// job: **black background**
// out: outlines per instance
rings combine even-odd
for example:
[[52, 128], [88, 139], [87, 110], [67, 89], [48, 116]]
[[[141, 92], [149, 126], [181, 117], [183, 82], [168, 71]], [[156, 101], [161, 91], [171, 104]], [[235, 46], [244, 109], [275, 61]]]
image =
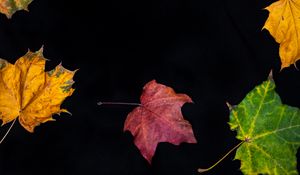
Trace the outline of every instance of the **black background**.
[[[71, 70], [80, 69], [74, 77], [76, 92], [61, 105], [73, 113], [72, 117], [66, 114], [53, 116], [58, 120], [37, 127], [34, 134], [30, 134], [17, 123], [0, 148], [0, 175], [16, 175], [103, 174], [142, 175], [153, 174], [157, 175], [174, 174], [188, 175], [197, 173], [197, 168], [210, 166], [230, 149], [238, 143], [233, 132], [228, 127], [229, 112], [225, 103], [238, 104], [249, 91], [266, 79], [272, 68], [278, 91], [284, 104], [300, 107], [300, 73], [292, 66], [280, 72], [280, 60], [278, 54], [278, 45], [267, 31], [261, 29], [269, 13], [262, 9], [273, 2], [269, 0], [217, 0], [211, 1], [189, 0], [137, 0], [127, 1], [121, 0], [89, 1], [35, 0], [29, 7], [30, 12], [18, 11], [10, 20], [0, 14], [0, 57], [8, 60], [13, 63], [28, 50], [36, 51], [44, 44], [44, 56], [51, 61], [47, 62], [47, 71], [62, 62], [65, 67]], [[159, 144], [151, 167], [142, 157], [133, 142], [133, 138], [130, 133], [122, 131], [126, 115], [134, 108], [130, 106], [97, 106], [98, 101], [138, 102], [143, 85], [154, 78], [160, 83], [173, 87], [177, 92], [189, 94], [196, 104], [187, 104], [182, 109], [185, 117], [192, 125], [198, 144], [184, 144], [177, 146], [166, 143]], [[208, 174], [239, 174], [240, 161], [233, 161], [234, 153]], [[0, 134], [4, 134], [8, 126], [3, 126]]]

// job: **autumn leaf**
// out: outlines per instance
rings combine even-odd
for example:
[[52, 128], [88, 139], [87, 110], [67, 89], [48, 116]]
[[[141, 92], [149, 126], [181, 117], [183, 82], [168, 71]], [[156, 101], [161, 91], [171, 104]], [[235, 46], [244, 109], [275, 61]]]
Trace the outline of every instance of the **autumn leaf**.
[[0, 118], [3, 122], [3, 125], [14, 120], [18, 117], [20, 123], [28, 132], [33, 132], [34, 128], [42, 123], [54, 120], [52, 117], [53, 114], [58, 114], [61, 112], [68, 112], [64, 109], [60, 109], [60, 106], [66, 97], [71, 96], [73, 92], [72, 85], [74, 82], [72, 79], [74, 75], [75, 71], [70, 71], [59, 65], [54, 69], [48, 72], [44, 72], [46, 59], [42, 56], [42, 48], [38, 52], [32, 52], [28, 51], [24, 56], [18, 59], [14, 65], [11, 64], [5, 60], [0, 59]]
[[279, 53], [281, 60], [282, 66], [281, 64], [281, 69], [288, 67], [292, 64], [296, 64], [296, 61], [300, 59], [300, 4], [300, 0], [280, 0], [275, 2], [266, 8], [269, 12], [269, 16], [263, 28], [267, 29], [270, 33], [280, 45]]
[[28, 11], [27, 6], [28, 8], [28, 5], [34, 0], [0, 0], [0, 12], [4, 14], [9, 18], [11, 18], [14, 13], [19, 10], [24, 10]]
[[184, 94], [176, 94], [172, 88], [156, 83], [155, 79], [144, 86], [142, 95], [141, 96], [141, 105], [136, 108], [130, 113], [128, 115], [124, 127], [124, 131], [129, 130], [133, 135], [135, 144], [138, 148], [145, 159], [151, 164], [152, 158], [155, 152], [158, 143], [163, 142], [168, 142], [173, 144], [178, 145], [183, 142], [192, 143], [197, 143], [193, 133], [191, 124], [182, 117], [181, 108], [184, 103], [193, 103], [190, 97]]
[[280, 175], [287, 174], [297, 174], [297, 161], [296, 154], [300, 144], [300, 112], [298, 108], [282, 104], [279, 96], [275, 91], [275, 83], [271, 78], [260, 85], [256, 87], [249, 93], [247, 95], [240, 104], [231, 110], [229, 123], [231, 130], [237, 130], [237, 139], [244, 141], [237, 151], [235, 158], [241, 160], [241, 170], [245, 175], [272, 174], [276, 174]]

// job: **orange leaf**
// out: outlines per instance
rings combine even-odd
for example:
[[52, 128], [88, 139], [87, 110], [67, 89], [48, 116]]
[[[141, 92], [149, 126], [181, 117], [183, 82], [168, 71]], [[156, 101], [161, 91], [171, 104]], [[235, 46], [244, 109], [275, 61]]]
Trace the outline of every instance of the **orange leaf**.
[[124, 131], [128, 130], [132, 133], [135, 138], [134, 142], [139, 149], [144, 158], [146, 158], [150, 164], [158, 143], [161, 142], [168, 142], [173, 144], [178, 145], [183, 142], [191, 143], [195, 143], [197, 142], [194, 136], [191, 124], [183, 118], [181, 111], [183, 104], [187, 102], [191, 103], [192, 101], [190, 97], [184, 94], [176, 94], [173, 89], [164, 85], [156, 83], [156, 81], [154, 80], [147, 83], [144, 87], [143, 92], [141, 96], [141, 105], [128, 114], [124, 127]]
[[296, 63], [296, 61], [300, 59], [300, 4], [300, 0], [279, 0], [266, 8], [270, 13], [268, 18], [263, 28], [267, 29], [270, 33], [280, 45], [279, 54], [282, 62], [281, 69], [282, 69]]
[[66, 97], [71, 96], [73, 92], [72, 85], [74, 82], [72, 79], [76, 71], [70, 71], [59, 65], [54, 69], [48, 72], [44, 72], [46, 59], [42, 56], [42, 48], [38, 52], [32, 52], [28, 51], [24, 56], [18, 59], [14, 65], [10, 64], [6, 60], [0, 59], [0, 118], [3, 122], [3, 125], [10, 122], [18, 117], [20, 123], [28, 132], [33, 132], [34, 128], [42, 123], [53, 120], [52, 115], [68, 111], [64, 109], [60, 109], [60, 106]]

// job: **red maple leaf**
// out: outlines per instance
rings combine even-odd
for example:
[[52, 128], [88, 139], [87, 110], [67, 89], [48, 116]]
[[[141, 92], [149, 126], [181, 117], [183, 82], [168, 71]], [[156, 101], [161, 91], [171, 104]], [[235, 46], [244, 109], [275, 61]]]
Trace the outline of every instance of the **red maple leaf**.
[[140, 106], [136, 107], [132, 112], [128, 114], [124, 127], [124, 131], [130, 131], [134, 137], [135, 144], [138, 148], [145, 159], [151, 164], [152, 158], [155, 152], [158, 142], [168, 142], [173, 144], [178, 145], [183, 142], [192, 143], [197, 143], [197, 142], [194, 136], [191, 124], [182, 117], [181, 108], [185, 102], [192, 103], [191, 98], [185, 94], [176, 94], [173, 89], [164, 85], [155, 82], [157, 81], [153, 80], [144, 85], [143, 92], [140, 98], [141, 102]]

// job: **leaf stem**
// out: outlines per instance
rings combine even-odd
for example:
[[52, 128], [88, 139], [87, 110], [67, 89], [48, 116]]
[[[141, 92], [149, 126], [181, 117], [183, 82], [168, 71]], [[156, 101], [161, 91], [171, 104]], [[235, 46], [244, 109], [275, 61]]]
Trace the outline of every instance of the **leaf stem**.
[[2, 143], [5, 139], [11, 130], [14, 125], [16, 121], [16, 120], [15, 118], [7, 131], [3, 137], [0, 142], [1, 145]]
[[99, 106], [102, 105], [122, 105], [137, 106], [141, 106], [141, 104], [139, 103], [132, 103], [118, 102], [101, 102], [101, 101], [97, 103]]
[[220, 159], [213, 165], [211, 167], [204, 169], [200, 168], [199, 167], [198, 172], [201, 173], [209, 171], [219, 164], [221, 162], [230, 154], [235, 150], [241, 146], [241, 143], [242, 145], [245, 141], [246, 140], [242, 141], [233, 148], [228, 152]]

